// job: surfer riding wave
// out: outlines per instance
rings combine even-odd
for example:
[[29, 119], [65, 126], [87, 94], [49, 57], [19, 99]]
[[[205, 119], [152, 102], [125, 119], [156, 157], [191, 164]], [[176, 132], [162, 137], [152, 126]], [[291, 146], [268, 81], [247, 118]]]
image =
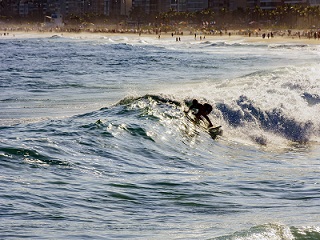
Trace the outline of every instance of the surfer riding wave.
[[196, 118], [203, 121], [203, 118], [207, 120], [209, 124], [209, 128], [213, 127], [213, 125], [211, 121], [208, 116], [208, 115], [212, 110], [212, 106], [209, 104], [208, 103], [202, 104], [199, 103], [198, 100], [194, 99], [192, 102], [192, 104], [187, 111], [184, 112], [188, 113], [190, 110]]

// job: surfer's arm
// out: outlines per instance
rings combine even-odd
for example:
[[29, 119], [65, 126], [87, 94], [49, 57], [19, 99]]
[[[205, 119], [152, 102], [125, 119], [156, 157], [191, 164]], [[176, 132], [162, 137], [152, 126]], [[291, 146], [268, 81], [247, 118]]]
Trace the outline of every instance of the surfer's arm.
[[198, 112], [200, 110], [195, 107], [197, 106], [192, 105], [188, 108], [189, 109], [184, 111], [185, 113], [189, 113], [191, 111], [195, 116]]
[[188, 112], [190, 111], [192, 106], [191, 106], [187, 108], [187, 111], [185, 107], [184, 109], [185, 114], [186, 113], [190, 113]]

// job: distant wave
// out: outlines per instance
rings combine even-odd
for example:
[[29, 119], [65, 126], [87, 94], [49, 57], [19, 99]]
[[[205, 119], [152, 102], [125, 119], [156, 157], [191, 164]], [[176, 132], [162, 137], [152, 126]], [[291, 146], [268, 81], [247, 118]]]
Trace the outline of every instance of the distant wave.
[[218, 47], [233, 46], [231, 47], [243, 46], [243, 44], [242, 43], [234, 42], [226, 42], [222, 41], [224, 42], [214, 42], [213, 44], [211, 41], [209, 46], [212, 47]]
[[132, 50], [134, 48], [131, 44], [125, 43], [118, 43], [114, 45], [115, 50], [116, 49], [118, 49], [121, 50], [119, 49], [124, 50]]
[[57, 35], [53, 35], [50, 37], [48, 38], [55, 39], [59, 39], [63, 37], [58, 35]]
[[244, 47], [257, 48], [257, 47], [261, 48], [265, 48], [269, 47], [265, 44], [256, 43], [254, 44], [250, 43], [250, 44], [245, 42], [239, 41], [215, 41], [217, 42], [210, 41], [205, 41], [205, 42], [200, 43], [206, 47]]
[[298, 49], [311, 47], [309, 45], [305, 44], [293, 44], [287, 43], [289, 44], [271, 44], [270, 43], [269, 48], [274, 49], [293, 49], [295, 50]]
[[262, 42], [248, 43], [244, 41], [204, 41], [200, 43], [204, 47], [240, 47], [259, 48], [281, 49], [295, 50], [300, 49], [306, 49], [310, 48], [315, 50], [315, 47], [311, 45], [305, 44], [290, 43], [280, 44], [276, 44], [274, 43], [268, 44], [268, 42]]

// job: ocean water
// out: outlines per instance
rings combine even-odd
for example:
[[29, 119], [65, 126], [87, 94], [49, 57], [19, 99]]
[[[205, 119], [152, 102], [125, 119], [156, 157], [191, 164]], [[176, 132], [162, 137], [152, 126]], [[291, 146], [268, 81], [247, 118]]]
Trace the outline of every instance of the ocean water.
[[[194, 40], [192, 36], [183, 36], [180, 43], [173, 38], [126, 36], [87, 37], [68, 37], [0, 38], [0, 75], [0, 239], [242, 239], [304, 239], [320, 239], [320, 94], [320, 46], [294, 43], [277, 44], [266, 41], [249, 43], [239, 39], [216, 39], [210, 36], [204, 41]], [[183, 112], [193, 98], [212, 104], [213, 110], [210, 117], [214, 125], [222, 125], [223, 135], [213, 140], [207, 132], [187, 119]]]

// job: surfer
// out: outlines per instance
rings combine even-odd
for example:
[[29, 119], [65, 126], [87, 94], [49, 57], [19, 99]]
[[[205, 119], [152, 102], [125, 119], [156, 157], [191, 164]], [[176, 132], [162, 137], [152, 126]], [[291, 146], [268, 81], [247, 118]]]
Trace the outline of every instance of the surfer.
[[210, 120], [208, 116], [208, 114], [212, 111], [212, 107], [209, 103], [201, 104], [195, 99], [192, 101], [192, 105], [190, 106], [188, 111], [185, 111], [188, 113], [191, 109], [191, 111], [195, 116], [197, 119], [202, 120], [204, 120], [201, 118], [205, 118], [208, 122], [209, 124], [208, 128], [213, 127], [213, 125]]

